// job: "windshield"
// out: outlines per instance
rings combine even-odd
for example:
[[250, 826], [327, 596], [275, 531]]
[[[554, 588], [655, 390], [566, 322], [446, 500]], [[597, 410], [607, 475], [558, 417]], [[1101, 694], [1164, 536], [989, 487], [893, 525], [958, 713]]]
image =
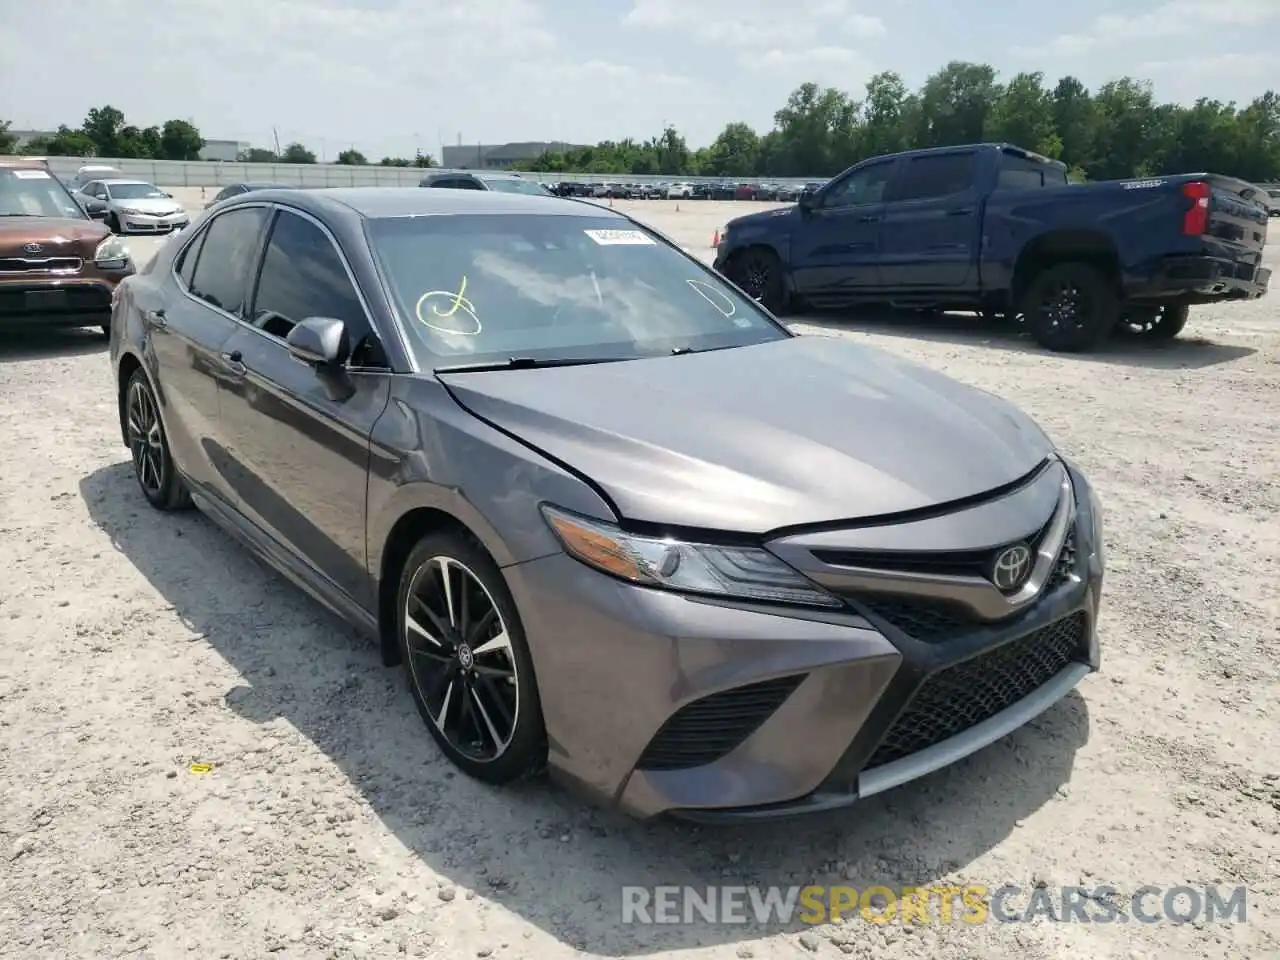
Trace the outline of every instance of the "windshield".
[[503, 179], [496, 178], [483, 180], [491, 191], [539, 195], [547, 195], [548, 191], [543, 188], [540, 184], [534, 181], [515, 179]]
[[670, 354], [673, 350], [735, 347], [786, 338], [790, 335], [728, 283], [655, 236], [615, 217], [523, 215], [441, 216], [370, 220], [366, 228], [379, 268], [411, 335], [412, 346], [423, 367], [504, 361], [514, 356], [547, 359], [633, 358]]
[[1268, 195], [1272, 198], [1280, 199], [1280, 188], [1275, 190], [1269, 190]]
[[27, 216], [86, 219], [85, 213], [59, 181], [46, 171], [37, 169], [0, 169], [0, 216]]
[[158, 188], [151, 184], [139, 182], [137, 183], [107, 183], [106, 187], [111, 199], [166, 199], [166, 194]]

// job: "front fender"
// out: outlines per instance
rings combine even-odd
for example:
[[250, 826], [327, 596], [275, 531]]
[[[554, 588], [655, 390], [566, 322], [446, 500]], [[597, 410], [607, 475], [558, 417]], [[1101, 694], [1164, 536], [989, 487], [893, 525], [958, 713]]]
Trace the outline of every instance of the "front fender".
[[436, 378], [397, 376], [389, 404], [373, 430], [367, 496], [367, 549], [369, 570], [376, 579], [380, 574], [388, 541], [398, 522], [412, 511], [427, 509], [448, 515], [471, 531], [500, 566], [508, 566], [562, 551], [538, 508], [545, 501], [601, 519], [614, 520], [612, 508], [582, 479], [465, 410]]

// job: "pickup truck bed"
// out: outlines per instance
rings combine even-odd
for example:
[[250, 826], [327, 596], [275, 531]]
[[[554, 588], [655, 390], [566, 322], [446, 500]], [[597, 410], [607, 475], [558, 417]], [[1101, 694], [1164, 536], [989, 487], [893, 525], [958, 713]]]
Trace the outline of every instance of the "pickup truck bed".
[[913, 308], [965, 309], [1023, 317], [1032, 336], [1051, 350], [1073, 351], [1094, 348], [1120, 325], [1161, 339], [1179, 334], [1193, 305], [1261, 297], [1267, 290], [1271, 271], [1261, 265], [1269, 214], [1255, 199], [1259, 188], [1234, 178], [1204, 173], [1071, 185], [1061, 164], [1007, 144], [981, 144], [910, 152], [867, 160], [850, 168], [797, 205], [735, 219], [723, 231], [715, 268], [775, 312], [797, 304], [819, 308], [878, 302]]

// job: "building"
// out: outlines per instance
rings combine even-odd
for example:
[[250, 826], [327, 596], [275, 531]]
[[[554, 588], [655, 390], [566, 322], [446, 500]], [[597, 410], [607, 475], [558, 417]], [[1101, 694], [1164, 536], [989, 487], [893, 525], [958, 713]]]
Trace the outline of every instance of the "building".
[[206, 140], [203, 147], [199, 153], [199, 159], [207, 161], [235, 161], [240, 153], [250, 148], [252, 144], [230, 140]]
[[583, 146], [561, 142], [515, 142], [499, 145], [474, 144], [470, 145], [446, 146], [442, 148], [441, 166], [447, 169], [486, 169], [490, 170], [519, 169], [546, 152], [563, 152], [585, 148]]

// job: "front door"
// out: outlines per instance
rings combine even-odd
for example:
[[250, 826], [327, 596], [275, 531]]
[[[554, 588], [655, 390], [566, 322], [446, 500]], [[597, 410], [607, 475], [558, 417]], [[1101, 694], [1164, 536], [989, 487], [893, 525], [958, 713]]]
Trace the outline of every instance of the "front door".
[[[374, 609], [366, 553], [366, 498], [372, 428], [388, 404], [391, 370], [339, 251], [328, 233], [311, 218], [280, 209], [271, 228], [248, 316], [251, 326], [241, 327], [224, 347], [239, 371], [223, 387], [220, 432], [233, 464], [231, 475], [237, 509], [264, 532], [367, 610]], [[291, 357], [284, 338], [295, 323], [315, 315], [343, 320], [352, 349], [346, 368], [336, 374], [321, 373]]]
[[171, 453], [183, 473], [194, 483], [226, 497], [217, 442], [219, 411], [219, 381], [222, 375], [221, 353], [234, 332], [247, 295], [249, 270], [254, 261], [267, 212], [263, 206], [231, 210], [212, 219], [175, 259], [176, 282], [182, 295], [151, 301], [146, 287], [140, 285], [137, 305], [149, 330], [148, 342], [155, 361], [157, 395], [163, 408]]
[[860, 166], [815, 196], [816, 205], [797, 216], [792, 236], [791, 263], [796, 293], [816, 300], [843, 299], [880, 286], [878, 251], [884, 192], [896, 163], [893, 159]]

